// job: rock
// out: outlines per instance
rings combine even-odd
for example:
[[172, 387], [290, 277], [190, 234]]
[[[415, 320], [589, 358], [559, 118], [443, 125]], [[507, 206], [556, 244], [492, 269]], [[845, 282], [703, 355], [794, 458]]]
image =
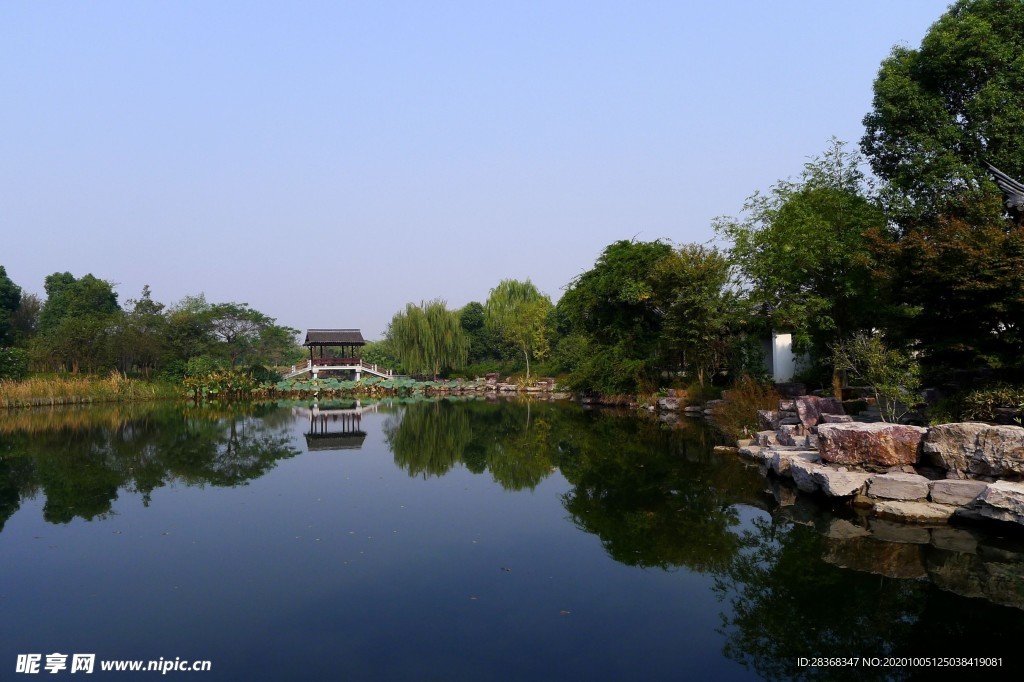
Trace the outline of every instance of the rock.
[[695, 405], [691, 405], [684, 408], [684, 413], [690, 416], [698, 416], [703, 414], [704, 408], [701, 406]]
[[820, 461], [820, 457], [817, 452], [800, 450], [788, 450], [776, 449], [771, 451], [771, 458], [769, 462], [769, 469], [780, 476], [791, 476], [790, 471], [791, 465], [793, 461], [798, 460], [812, 462], [816, 462]]
[[781, 400], [779, 403], [779, 411], [796, 412], [795, 401], [793, 400]]
[[955, 511], [955, 507], [928, 502], [889, 500], [876, 502], [873, 508], [873, 513], [881, 518], [910, 523], [946, 523]]
[[808, 434], [804, 440], [804, 446], [808, 449], [817, 450], [819, 446], [819, 440], [817, 434]]
[[928, 497], [929, 491], [929, 481], [924, 477], [916, 474], [902, 473], [887, 473], [885, 474], [871, 476], [868, 480], [868, 495], [871, 497], [898, 500], [922, 500]]
[[838, 468], [820, 465], [812, 473], [813, 480], [823, 493], [831, 497], [847, 497], [855, 495], [864, 488], [866, 481], [870, 478], [871, 474], [864, 472], [857, 472], [849, 471], [844, 467]]
[[822, 424], [818, 427], [819, 451], [824, 461], [842, 464], [861, 464], [880, 467], [887, 467], [916, 463], [920, 449], [921, 441], [927, 429], [914, 426], [883, 423], [855, 423], [842, 424]]
[[569, 393], [565, 392], [554, 392], [550, 396], [551, 400], [566, 400], [571, 398], [573, 396]]
[[988, 484], [982, 481], [946, 479], [946, 480], [930, 481], [930, 500], [937, 503], [961, 506], [972, 503], [987, 488]]
[[770, 446], [778, 443], [776, 433], [773, 429], [772, 431], [761, 431], [756, 434], [755, 442], [762, 446]]
[[757, 413], [758, 424], [760, 430], [775, 430], [778, 426], [778, 421], [781, 417], [778, 411], [766, 410], [758, 410]]
[[731, 446], [719, 445], [713, 446], [713, 452], [716, 454], [738, 454], [738, 448]]
[[819, 423], [851, 423], [853, 420], [851, 416], [844, 414], [822, 414]]
[[1017, 476], [1024, 475], [1024, 427], [1000, 425], [995, 426], [976, 422], [966, 422], [940, 425], [931, 428], [925, 438], [923, 450], [925, 459], [947, 471], [947, 477], [961, 479], [973, 476], [989, 476], [998, 477], [1010, 475]]
[[814, 462], [803, 458], [795, 457], [790, 459], [789, 464], [789, 473], [792, 478], [794, 483], [800, 491], [808, 493], [814, 493], [819, 491], [820, 487], [815, 475], [822, 467]]
[[816, 426], [821, 421], [822, 414], [844, 414], [843, 408], [841, 403], [838, 399], [832, 398], [823, 398], [815, 396], [802, 396], [795, 399], [795, 407], [802, 424], [808, 428]]
[[[794, 446], [798, 445], [797, 438], [802, 436], [802, 425], [780, 425], [777, 431], [777, 442], [782, 445], [790, 446]], [[801, 447], [804, 442], [800, 443]], [[803, 437], [799, 439], [803, 441]]]
[[679, 407], [679, 403], [677, 399], [673, 397], [665, 397], [658, 399], [657, 404], [658, 409], [665, 411], [676, 411]]
[[780, 428], [783, 426], [798, 426], [802, 424], [799, 418], [795, 417], [783, 417], [778, 420], [778, 426], [775, 428]]
[[763, 461], [762, 453], [763, 447], [756, 445], [747, 445], [738, 448], [737, 453], [742, 456], [759, 461]]
[[1011, 522], [1024, 525], [1024, 483], [1020, 483], [1005, 481], [998, 481], [987, 486], [986, 490], [979, 496], [977, 510], [982, 517]]

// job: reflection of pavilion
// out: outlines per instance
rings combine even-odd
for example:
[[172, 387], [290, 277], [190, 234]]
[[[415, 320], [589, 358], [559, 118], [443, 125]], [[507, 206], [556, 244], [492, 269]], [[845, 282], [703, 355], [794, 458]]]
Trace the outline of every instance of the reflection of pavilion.
[[351, 403], [351, 407], [343, 408], [322, 408], [315, 401], [310, 408], [294, 408], [293, 413], [297, 415], [308, 416], [309, 428], [305, 435], [308, 451], [360, 449], [367, 434], [361, 428], [361, 417], [366, 411], [377, 412], [377, 403], [364, 406], [358, 400]]

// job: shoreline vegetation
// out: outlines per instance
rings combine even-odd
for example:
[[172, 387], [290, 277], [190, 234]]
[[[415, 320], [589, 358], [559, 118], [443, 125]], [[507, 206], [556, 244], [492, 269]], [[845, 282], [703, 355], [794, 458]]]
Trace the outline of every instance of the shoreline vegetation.
[[180, 389], [169, 383], [127, 377], [117, 372], [112, 372], [106, 376], [82, 375], [73, 376], [35, 377], [19, 380], [0, 380], [0, 408], [40, 407], [45, 406], [80, 405], [99, 403], [136, 402], [175, 398], [180, 395]]

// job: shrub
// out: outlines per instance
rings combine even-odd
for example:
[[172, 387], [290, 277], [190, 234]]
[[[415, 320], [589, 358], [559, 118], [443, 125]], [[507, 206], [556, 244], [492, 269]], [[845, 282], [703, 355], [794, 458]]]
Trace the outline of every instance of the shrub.
[[28, 352], [20, 348], [0, 347], [0, 380], [4, 379], [17, 381], [27, 377], [29, 369], [29, 361]]
[[757, 410], [777, 410], [781, 398], [772, 384], [758, 380], [748, 375], [743, 375], [736, 380], [728, 390], [726, 400], [714, 409], [714, 425], [732, 440], [751, 436], [758, 431]]

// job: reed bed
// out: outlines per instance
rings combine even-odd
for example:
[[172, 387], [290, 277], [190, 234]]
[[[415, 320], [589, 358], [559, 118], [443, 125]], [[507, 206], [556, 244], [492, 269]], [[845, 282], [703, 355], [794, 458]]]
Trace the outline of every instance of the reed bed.
[[0, 381], [0, 408], [76, 405], [96, 403], [143, 401], [177, 397], [177, 392], [173, 386], [132, 378], [114, 372], [105, 377], [82, 376], [35, 377], [19, 381]]

